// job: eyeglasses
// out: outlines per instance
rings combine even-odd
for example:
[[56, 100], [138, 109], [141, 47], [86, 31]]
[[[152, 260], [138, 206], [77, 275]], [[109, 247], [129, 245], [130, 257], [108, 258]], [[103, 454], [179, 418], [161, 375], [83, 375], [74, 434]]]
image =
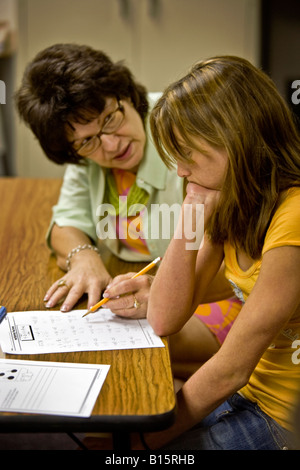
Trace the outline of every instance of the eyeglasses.
[[105, 117], [104, 123], [98, 134], [91, 137], [86, 138], [78, 150], [75, 150], [78, 155], [83, 157], [87, 157], [96, 151], [102, 144], [101, 137], [104, 134], [112, 134], [116, 132], [121, 126], [125, 118], [124, 106], [117, 100], [118, 105], [117, 109], [110, 113]]

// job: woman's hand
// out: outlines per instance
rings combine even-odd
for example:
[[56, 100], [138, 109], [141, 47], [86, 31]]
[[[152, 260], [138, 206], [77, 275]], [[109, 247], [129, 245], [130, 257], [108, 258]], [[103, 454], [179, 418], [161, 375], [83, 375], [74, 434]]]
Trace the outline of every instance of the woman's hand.
[[134, 279], [131, 278], [136, 273], [128, 273], [116, 276], [107, 287], [103, 295], [104, 297], [108, 297], [110, 299], [104, 306], [108, 308], [116, 315], [129, 318], [145, 318], [147, 313], [148, 301], [151, 286], [153, 278], [153, 276], [146, 274], [140, 276]]
[[70, 311], [84, 294], [88, 294], [88, 301], [87, 308], [89, 309], [99, 301], [103, 291], [112, 279], [105, 268], [100, 256], [96, 253], [89, 250], [85, 250], [78, 253], [72, 258], [71, 269], [60, 279], [55, 282], [49, 289], [46, 294], [44, 299], [47, 308], [51, 308], [55, 306], [63, 300], [60, 310], [64, 312]]

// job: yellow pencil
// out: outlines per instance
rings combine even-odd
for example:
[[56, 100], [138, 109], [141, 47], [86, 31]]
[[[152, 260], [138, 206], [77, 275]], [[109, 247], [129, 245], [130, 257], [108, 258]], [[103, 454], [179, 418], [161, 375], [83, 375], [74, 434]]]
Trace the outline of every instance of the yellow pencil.
[[[162, 258], [160, 257], [158, 257], [137, 273], [135, 273], [132, 277], [132, 279], [144, 274], [154, 267]], [[84, 317], [89, 314], [94, 312], [103, 305], [110, 299], [108, 298], [103, 298], [103, 299], [89, 309], [82, 317]]]

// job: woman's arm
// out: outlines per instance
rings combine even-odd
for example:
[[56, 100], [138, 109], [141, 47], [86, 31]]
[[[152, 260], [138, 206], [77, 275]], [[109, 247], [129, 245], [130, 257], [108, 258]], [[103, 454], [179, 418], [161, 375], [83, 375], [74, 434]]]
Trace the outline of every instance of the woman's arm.
[[[58, 202], [53, 209], [53, 217], [48, 234], [48, 244], [54, 252], [57, 258], [57, 264], [62, 270], [67, 271], [66, 259], [69, 253], [76, 247], [88, 244], [92, 245], [91, 240], [97, 240], [95, 223], [93, 216], [93, 207], [92, 202], [99, 193], [99, 189], [104, 185], [104, 176], [100, 167], [90, 162], [86, 165], [68, 165], [64, 177]], [[111, 279], [98, 253], [89, 249], [85, 249], [74, 254], [71, 259], [71, 269], [62, 277], [69, 286], [58, 286], [58, 280], [50, 287], [45, 296], [46, 306], [50, 308], [55, 306], [59, 302], [65, 299], [61, 307], [64, 312], [71, 309], [84, 293], [88, 294], [88, 308], [98, 302], [102, 292]]]
[[[65, 311], [69, 311], [84, 294], [88, 294], [88, 309], [99, 301], [101, 293], [110, 281], [111, 277], [107, 271], [98, 253], [89, 249], [85, 249], [73, 255], [70, 261], [70, 269], [64, 276], [67, 286], [58, 286], [58, 280], [50, 287], [45, 296], [46, 306], [49, 308], [53, 307], [65, 297], [61, 310]], [[80, 230], [74, 227], [60, 227], [54, 224], [51, 234], [51, 245], [57, 257], [58, 266], [63, 270], [67, 271], [66, 261], [68, 254], [75, 248], [80, 245], [91, 244], [89, 237]]]

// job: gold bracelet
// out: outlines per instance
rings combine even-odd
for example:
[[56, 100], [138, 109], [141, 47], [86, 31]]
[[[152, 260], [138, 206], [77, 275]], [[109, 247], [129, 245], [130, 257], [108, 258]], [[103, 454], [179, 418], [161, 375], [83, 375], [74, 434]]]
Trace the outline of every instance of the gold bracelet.
[[97, 247], [93, 245], [89, 244], [85, 244], [83, 245], [79, 245], [75, 248], [70, 251], [66, 259], [67, 272], [68, 271], [71, 269], [71, 258], [77, 253], [83, 250], [88, 249], [95, 251], [100, 255], [100, 253]]

